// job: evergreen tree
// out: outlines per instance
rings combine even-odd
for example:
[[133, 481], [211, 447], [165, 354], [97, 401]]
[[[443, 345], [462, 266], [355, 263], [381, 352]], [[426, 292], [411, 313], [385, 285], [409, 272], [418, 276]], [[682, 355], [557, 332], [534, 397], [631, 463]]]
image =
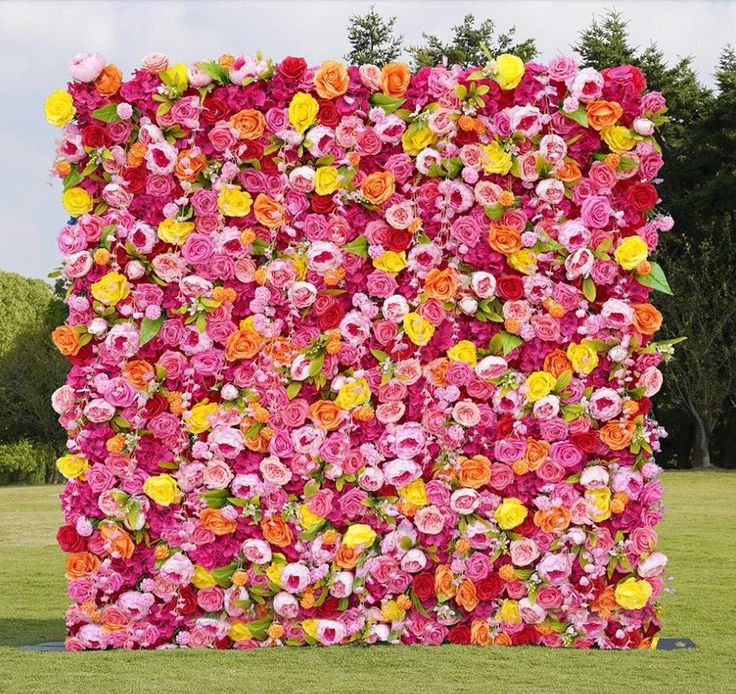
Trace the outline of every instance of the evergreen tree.
[[373, 64], [380, 67], [395, 60], [401, 54], [403, 35], [394, 36], [394, 29], [396, 22], [395, 16], [384, 20], [372, 5], [366, 14], [350, 16], [348, 24], [348, 39], [352, 49], [345, 55], [345, 59], [352, 64]]

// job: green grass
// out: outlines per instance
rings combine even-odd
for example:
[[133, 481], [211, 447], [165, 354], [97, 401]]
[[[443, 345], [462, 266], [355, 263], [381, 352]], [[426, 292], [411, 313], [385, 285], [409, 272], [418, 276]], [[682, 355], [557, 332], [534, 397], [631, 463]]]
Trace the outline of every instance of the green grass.
[[725, 472], [675, 472], [663, 474], [668, 512], [660, 530], [661, 548], [669, 555], [675, 593], [663, 597], [663, 636], [690, 637], [698, 644], [695, 650], [614, 652], [555, 650], [532, 647], [482, 649], [462, 646], [420, 647], [393, 646], [273, 649], [245, 652], [200, 651], [67, 653], [20, 652], [14, 646], [64, 639], [62, 615], [66, 606], [63, 556], [53, 540], [60, 517], [57, 498], [60, 487], [0, 488], [0, 692], [165, 692], [332, 692], [565, 692], [732, 692], [736, 678], [736, 611], [734, 593], [736, 567], [736, 475]]

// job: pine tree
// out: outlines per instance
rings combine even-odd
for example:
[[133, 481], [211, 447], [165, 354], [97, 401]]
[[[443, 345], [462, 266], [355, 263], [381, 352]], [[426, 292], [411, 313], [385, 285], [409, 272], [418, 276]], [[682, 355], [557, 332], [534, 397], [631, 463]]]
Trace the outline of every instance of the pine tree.
[[396, 22], [395, 16], [384, 20], [372, 5], [366, 14], [350, 16], [348, 24], [348, 39], [352, 49], [345, 55], [345, 59], [352, 64], [373, 64], [380, 67], [395, 60], [402, 50], [403, 35], [395, 36], [394, 29]]
[[629, 45], [628, 30], [628, 22], [624, 20], [621, 13], [612, 9], [608, 9], [601, 20], [594, 18], [590, 26], [581, 32], [579, 42], [572, 48], [581, 55], [586, 65], [599, 69], [614, 65], [634, 63], [637, 50]]

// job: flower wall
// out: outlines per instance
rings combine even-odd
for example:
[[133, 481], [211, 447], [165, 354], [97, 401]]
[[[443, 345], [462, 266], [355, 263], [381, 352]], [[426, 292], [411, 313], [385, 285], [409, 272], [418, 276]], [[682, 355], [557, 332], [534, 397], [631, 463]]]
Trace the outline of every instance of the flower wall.
[[147, 55], [129, 80], [98, 54], [81, 54], [68, 64], [74, 80], [46, 100], [46, 119], [61, 127], [54, 167], [70, 219], [58, 234], [70, 318], [52, 334], [72, 368], [52, 402], [68, 435], [68, 453], [57, 462], [68, 483], [61, 499], [66, 522], [58, 533], [68, 577], [67, 649], [259, 646], [344, 643], [505, 644], [617, 648], [651, 647], [660, 626], [654, 604], [663, 590], [666, 558], [656, 549], [661, 490], [653, 457], [661, 431], [649, 414], [668, 344], [651, 342], [662, 317], [649, 301], [651, 289], [670, 291], [660, 267], [648, 257], [672, 222], [654, 211], [661, 156], [653, 132], [665, 119], [665, 103], [635, 66], [581, 69], [572, 58], [555, 57], [547, 66], [503, 54], [481, 68], [437, 67], [411, 74], [406, 65], [363, 66], [230, 56], [186, 66], [159, 54]]

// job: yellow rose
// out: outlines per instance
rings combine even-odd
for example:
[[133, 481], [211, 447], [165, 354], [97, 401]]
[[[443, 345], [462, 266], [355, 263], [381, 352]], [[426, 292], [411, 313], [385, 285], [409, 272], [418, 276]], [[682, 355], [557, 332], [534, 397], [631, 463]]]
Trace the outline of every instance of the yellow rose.
[[414, 312], [410, 312], [403, 318], [403, 327], [408, 337], [415, 345], [422, 346], [427, 344], [431, 339], [435, 331], [435, 327], [418, 313]]
[[475, 344], [467, 340], [461, 340], [455, 345], [447, 350], [447, 355], [450, 361], [463, 361], [474, 367], [477, 363], [477, 352]]
[[504, 599], [502, 604], [496, 614], [496, 619], [501, 622], [508, 624], [522, 624], [518, 601], [509, 599]]
[[299, 507], [298, 514], [299, 524], [306, 530], [308, 530], [322, 522], [324, 518], [314, 513], [304, 504]]
[[89, 212], [93, 209], [93, 199], [83, 188], [77, 187], [68, 188], [63, 194], [62, 199], [62, 205], [71, 216], [77, 217]]
[[302, 92], [297, 92], [292, 99], [289, 105], [288, 112], [289, 120], [297, 132], [302, 133], [315, 121], [319, 108], [319, 104], [316, 99], [309, 94]]
[[426, 506], [429, 502], [424, 481], [420, 478], [402, 487], [398, 491], [399, 495], [413, 505], [413, 506], [420, 507]]
[[495, 511], [494, 516], [500, 528], [504, 530], [508, 530], [517, 527], [523, 523], [528, 513], [527, 509], [518, 498], [512, 497], [504, 499]]
[[593, 521], [597, 523], [607, 520], [611, 515], [610, 503], [611, 497], [611, 490], [607, 487], [601, 488], [587, 489], [585, 493], [585, 498], [594, 509], [594, 513], [590, 514]]
[[183, 93], [188, 88], [188, 71], [187, 66], [183, 63], [178, 63], [159, 73], [159, 75], [164, 83], [174, 87], [179, 94]]
[[280, 578], [286, 563], [285, 561], [274, 556], [273, 562], [267, 567], [266, 572], [267, 578], [273, 583], [280, 587], [281, 587]]
[[525, 72], [525, 64], [519, 57], [509, 54], [501, 54], [496, 59], [496, 69], [495, 80], [503, 90], [509, 90], [515, 88], [521, 80]]
[[251, 209], [252, 203], [252, 197], [247, 191], [243, 191], [237, 186], [222, 188], [218, 196], [218, 210], [223, 214], [230, 217], [242, 217], [247, 216]]
[[372, 544], [376, 538], [376, 533], [370, 526], [363, 524], [352, 524], [343, 536], [342, 543], [348, 547], [353, 548], [361, 545], [368, 546]]
[[589, 341], [583, 340], [580, 344], [570, 343], [567, 349], [567, 356], [571, 363], [575, 371], [586, 374], [590, 373], [597, 367], [599, 362], [597, 352]]
[[614, 125], [602, 129], [601, 134], [604, 141], [613, 152], [620, 152], [630, 150], [636, 145], [637, 139], [629, 128], [618, 125]]
[[335, 404], [342, 409], [347, 410], [366, 404], [371, 400], [371, 390], [365, 378], [359, 377], [343, 386], [340, 390], [335, 400]]
[[47, 97], [44, 108], [46, 120], [51, 124], [58, 127], [64, 126], [71, 121], [76, 112], [73, 102], [72, 96], [64, 90], [56, 90]]
[[615, 260], [623, 269], [628, 270], [634, 269], [642, 262], [647, 259], [648, 253], [648, 247], [645, 241], [639, 235], [633, 235], [623, 239], [616, 248], [614, 254]]
[[176, 245], [182, 245], [195, 228], [194, 222], [183, 221], [179, 222], [172, 218], [167, 218], [159, 224], [157, 232], [160, 239], [165, 242]]
[[62, 475], [68, 479], [81, 478], [89, 467], [88, 459], [80, 455], [68, 454], [57, 459], [56, 464], [57, 468]]
[[311, 618], [313, 619], [308, 619], [302, 620], [301, 625], [302, 629], [311, 639], [316, 640], [317, 638], [317, 619]]
[[91, 285], [91, 293], [96, 300], [106, 305], [115, 305], [120, 301], [128, 296], [130, 292], [130, 287], [125, 276], [117, 272], [113, 271], [108, 273]]
[[406, 612], [399, 606], [397, 600], [389, 600], [381, 607], [381, 614], [384, 620], [388, 622], [399, 622], [403, 620]]
[[199, 434], [211, 429], [211, 424], [209, 418], [217, 413], [218, 407], [217, 403], [211, 403], [206, 400], [203, 400], [192, 407], [189, 413], [185, 417], [185, 425], [188, 432], [195, 434]]
[[633, 610], [642, 608], [646, 605], [652, 594], [652, 586], [647, 580], [638, 580], [634, 577], [630, 577], [618, 583], [615, 589], [615, 599], [618, 605], [626, 609]]
[[549, 394], [556, 384], [556, 378], [546, 371], [535, 371], [530, 374], [526, 380], [527, 391], [526, 396], [528, 401], [535, 402]]
[[176, 480], [169, 474], [164, 473], [159, 475], [149, 477], [144, 484], [143, 490], [146, 495], [158, 504], [162, 506], [168, 506], [177, 501], [180, 495], [180, 491]]
[[532, 274], [536, 268], [536, 255], [531, 249], [522, 249], [513, 253], [507, 257], [507, 263], [513, 268], [519, 272], [526, 275]]
[[338, 175], [338, 171], [335, 167], [327, 166], [323, 166], [316, 169], [314, 177], [314, 184], [316, 193], [320, 195], [329, 195], [339, 188], [340, 183]]
[[247, 640], [252, 638], [252, 634], [247, 624], [239, 621], [237, 622], [233, 622], [230, 626], [227, 634], [230, 639], [234, 641], [240, 641]]
[[192, 582], [196, 588], [201, 589], [217, 585], [214, 577], [212, 573], [201, 565], [196, 565], [194, 571]]
[[434, 140], [434, 135], [429, 127], [416, 124], [412, 124], [407, 129], [402, 136], [402, 145], [405, 152], [412, 156], [416, 156], [424, 149], [432, 144]]
[[405, 251], [398, 252], [394, 251], [386, 251], [379, 257], [374, 259], [373, 262], [374, 267], [385, 272], [394, 274], [399, 272], [407, 266], [406, 255]]
[[483, 160], [483, 166], [486, 173], [493, 174], [499, 174], [504, 175], [508, 173], [512, 166], [512, 157], [503, 147], [499, 141], [496, 140], [482, 147], [484, 153]]

